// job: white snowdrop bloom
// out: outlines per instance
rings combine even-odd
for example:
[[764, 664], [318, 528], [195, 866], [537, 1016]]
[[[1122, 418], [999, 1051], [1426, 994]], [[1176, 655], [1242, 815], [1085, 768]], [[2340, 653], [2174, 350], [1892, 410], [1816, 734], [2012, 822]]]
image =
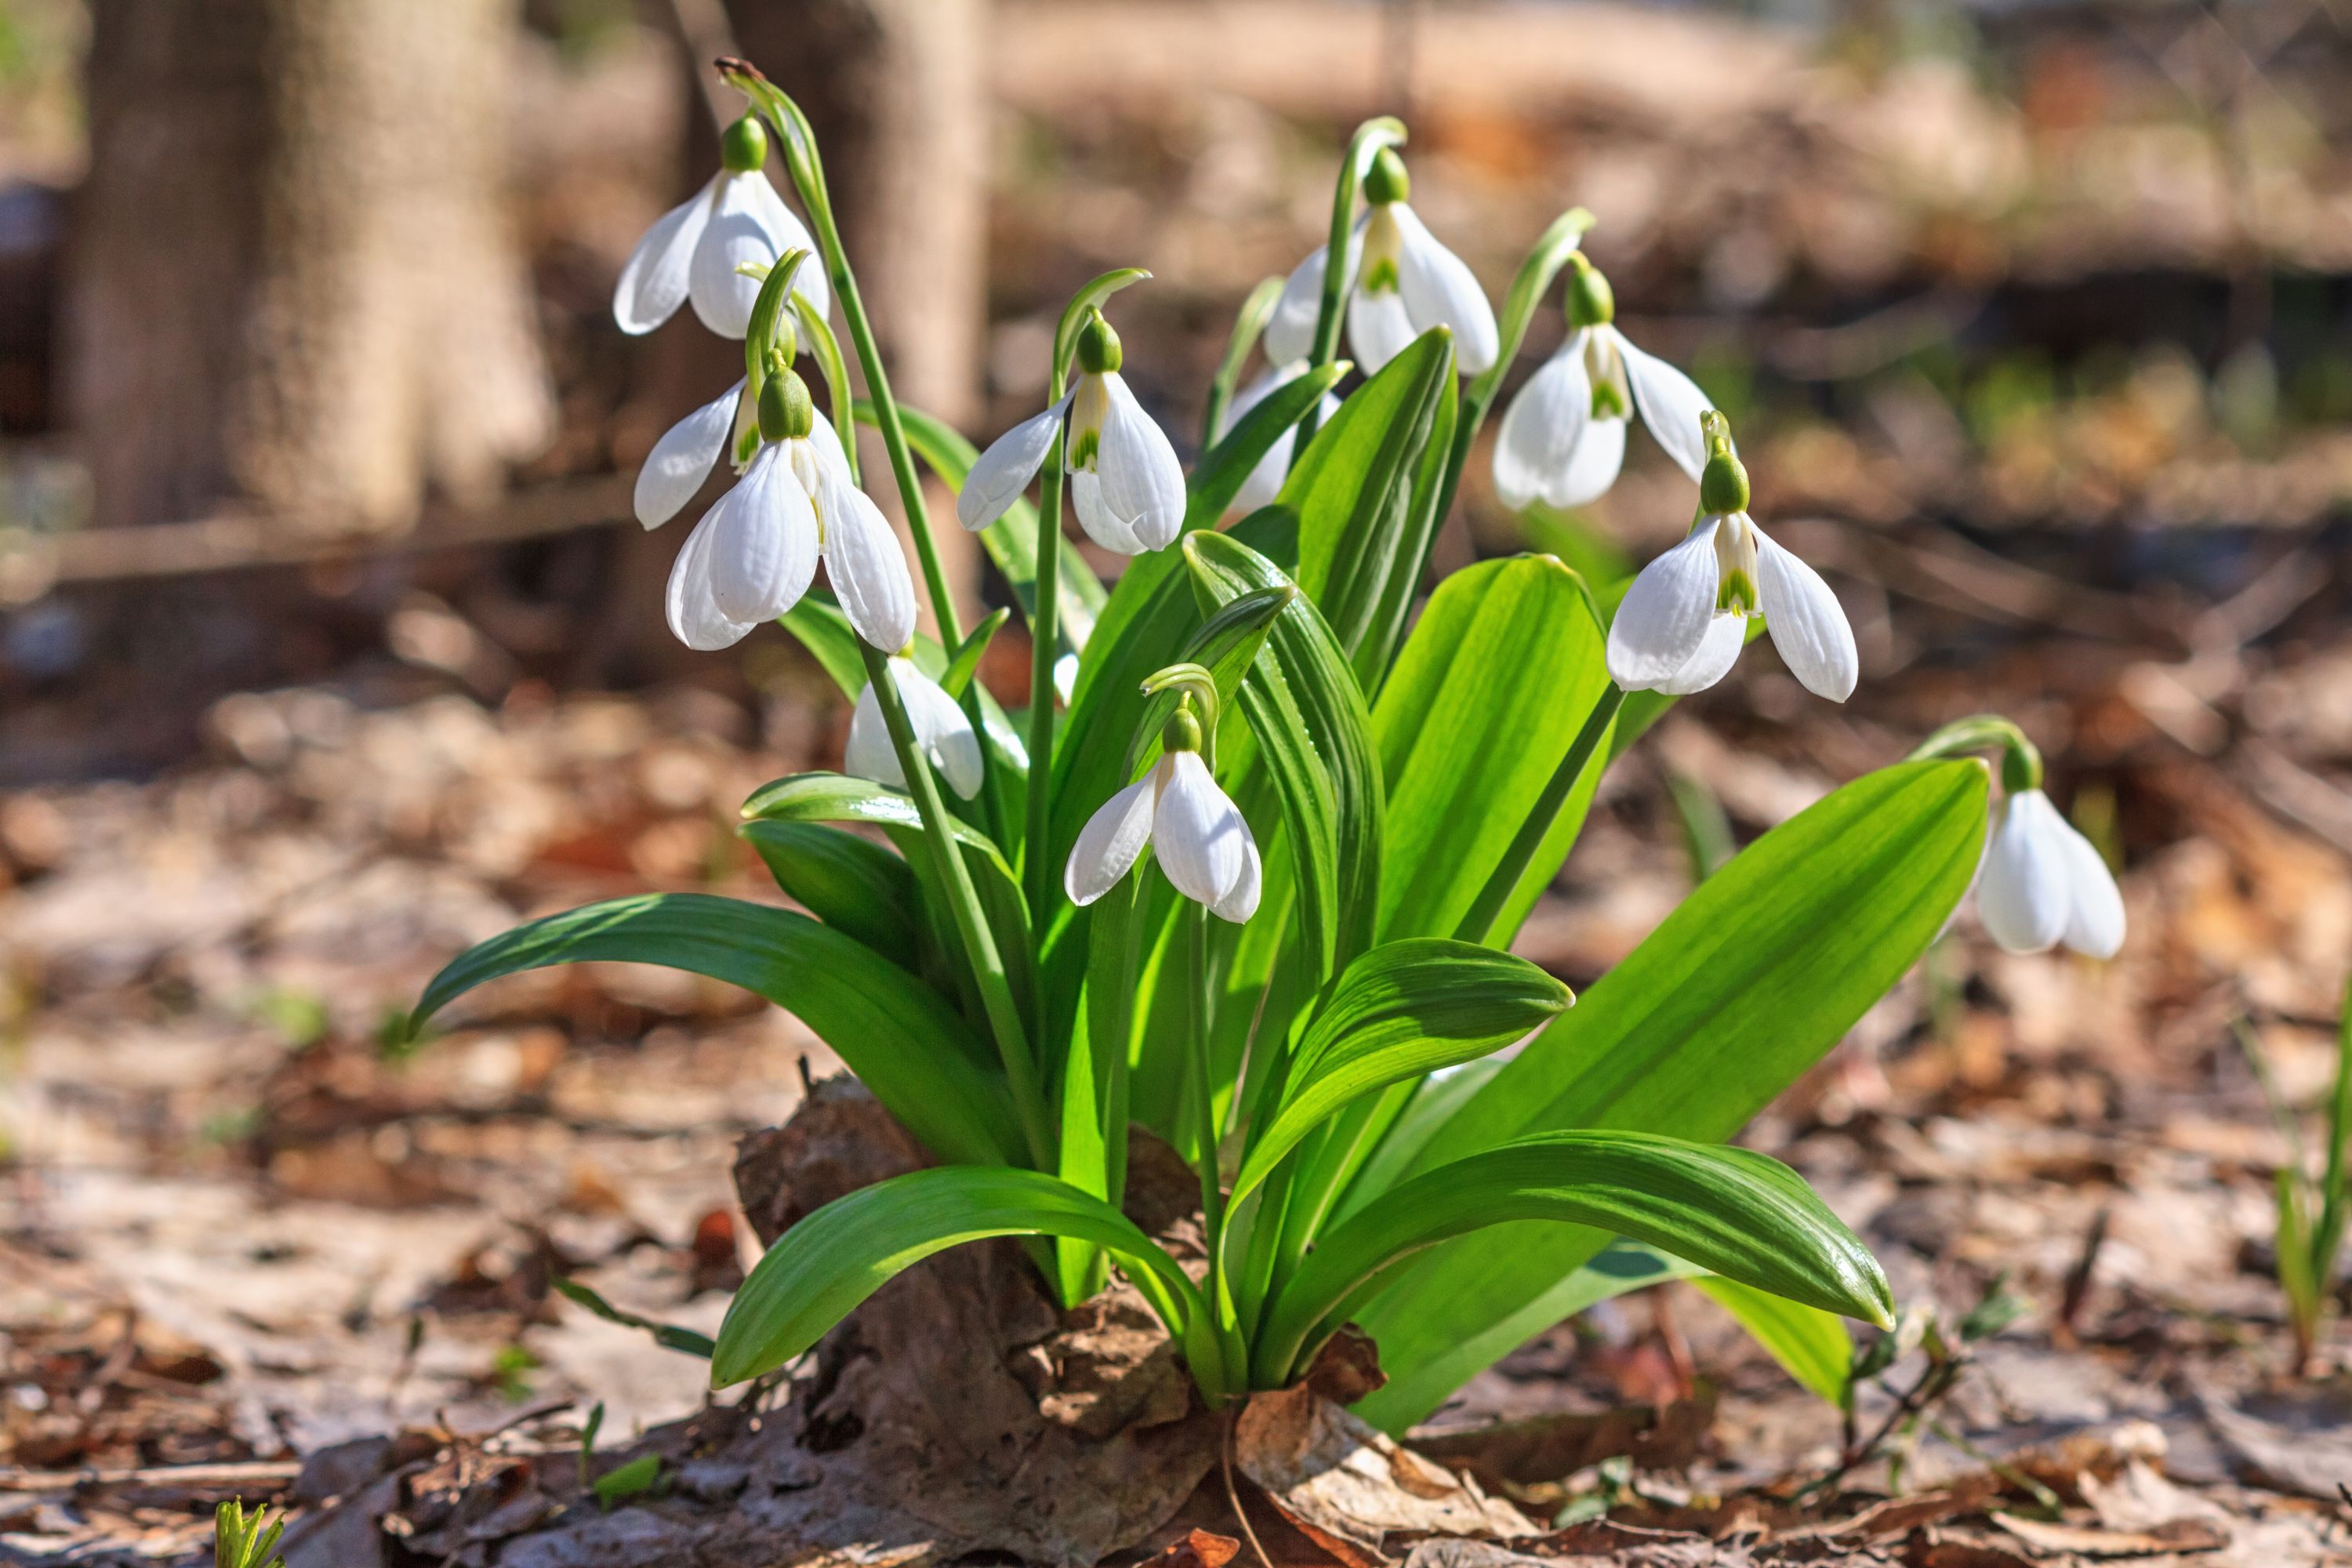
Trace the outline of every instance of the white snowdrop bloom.
[[1746, 473], [1730, 449], [1728, 429], [1718, 414], [1709, 414], [1712, 451], [1701, 477], [1701, 516], [1685, 540], [1644, 566], [1622, 599], [1607, 637], [1606, 662], [1612, 679], [1626, 690], [1654, 689], [1681, 695], [1706, 689], [1727, 673], [1745, 643], [1748, 618], [1760, 614], [1787, 667], [1809, 690], [1839, 702], [1850, 696], [1858, 678], [1858, 656], [1850, 625], [1835, 596], [1818, 573], [1765, 535], [1746, 511], [1749, 494]]
[[[984, 780], [981, 742], [967, 714], [949, 693], [906, 658], [895, 656], [886, 661], [906, 711], [916, 746], [958, 796], [968, 801], [977, 795]], [[845, 769], [849, 773], [900, 788], [907, 784], [877, 695], [870, 682], [856, 704], [845, 753]]]
[[1066, 706], [1072, 700], [1080, 669], [1079, 657], [1076, 653], [1065, 652], [1056, 658], [1052, 668], [1052, 680], [1058, 699]]
[[[1296, 425], [1285, 429], [1255, 467], [1234, 499], [1233, 510], [1246, 513], [1274, 502], [1288, 472], [1297, 432]], [[1221, 439], [1264, 399], [1307, 371], [1308, 360], [1302, 358], [1267, 369], [1236, 394], [1220, 419], [1214, 435]], [[1328, 424], [1339, 409], [1339, 399], [1327, 393], [1320, 401], [1317, 420], [1318, 427]]]
[[[1493, 310], [1468, 265], [1433, 237], [1408, 203], [1409, 181], [1402, 161], [1391, 150], [1382, 149], [1362, 185], [1369, 207], [1349, 237], [1342, 288], [1350, 355], [1366, 375], [1375, 374], [1418, 337], [1435, 326], [1446, 326], [1454, 335], [1456, 369], [1475, 375], [1493, 366], [1499, 352], [1499, 333]], [[1290, 275], [1262, 339], [1267, 360], [1277, 364], [1311, 356], [1328, 262], [1328, 245], [1310, 253]]]
[[968, 530], [979, 531], [1003, 514], [1045, 464], [1059, 434], [1074, 507], [1086, 534], [1105, 549], [1129, 555], [1167, 547], [1181, 531], [1186, 507], [1184, 478], [1171, 440], [1139, 404], [1119, 372], [1124, 358], [1118, 338], [1099, 311], [1091, 313], [1076, 342], [1077, 380], [1063, 400], [1003, 434], [975, 461], [958, 497], [958, 519]]
[[2040, 787], [2013, 790], [2001, 802], [1978, 884], [1978, 910], [1984, 928], [2002, 948], [2018, 952], [2039, 952], [2059, 943], [2095, 958], [2110, 959], [2121, 948], [2126, 930], [2125, 910], [2116, 880], [2098, 851], [2057, 809]]
[[1706, 395], [1680, 370], [1634, 346], [1613, 324], [1613, 297], [1605, 279], [1580, 253], [1571, 254], [1564, 306], [1570, 330], [1560, 347], [1516, 395], [1499, 425], [1493, 468], [1498, 493], [1506, 504], [1518, 510], [1538, 500], [1561, 510], [1585, 505], [1609, 489], [1622, 465], [1628, 419], [1636, 411], [1661, 446], [1695, 481], [1701, 476], [1707, 455], [1700, 421], [1712, 405]]
[[738, 481], [696, 525], [674, 564], [667, 594], [667, 623], [688, 647], [707, 651], [731, 646], [759, 624], [780, 616], [800, 599], [822, 558], [845, 615], [860, 637], [877, 648], [896, 652], [911, 639], [916, 612], [911, 575], [898, 542], [875, 503], [853, 482], [836, 435], [816, 414], [799, 375], [788, 370], [769, 378], [761, 397], [760, 423], [763, 442]]
[[1262, 889], [1262, 862], [1247, 824], [1199, 755], [1199, 726], [1189, 712], [1181, 712], [1169, 723], [1168, 748], [1143, 778], [1115, 794], [1085, 825], [1066, 867], [1065, 889], [1075, 905], [1087, 906], [1111, 891], [1134, 866], [1148, 845], [1153, 848], [1163, 871], [1175, 889], [1230, 922], [1245, 922], [1256, 910]]
[[[652, 332], [688, 300], [706, 327], [725, 337], [744, 338], [761, 283], [737, 270], [741, 264], [770, 264], [792, 249], [816, 249], [804, 225], [788, 209], [762, 170], [768, 141], [758, 121], [747, 115], [730, 127], [722, 140], [722, 168], [694, 196], [664, 215], [646, 232], [625, 266], [613, 296], [614, 319], [625, 333]], [[793, 289], [822, 317], [829, 310], [829, 295], [822, 268], [806, 265], [793, 281]]]

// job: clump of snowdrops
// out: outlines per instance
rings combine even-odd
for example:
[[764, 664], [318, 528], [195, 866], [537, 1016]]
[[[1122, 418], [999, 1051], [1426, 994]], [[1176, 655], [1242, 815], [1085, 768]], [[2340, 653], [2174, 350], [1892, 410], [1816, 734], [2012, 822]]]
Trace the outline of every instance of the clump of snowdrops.
[[[649, 232], [619, 283], [616, 319], [649, 331], [681, 306], [745, 345], [744, 377], [661, 439], [636, 490], [646, 527], [668, 521], [723, 461], [737, 477], [686, 537], [668, 587], [669, 624], [690, 647], [719, 649], [780, 620], [856, 702], [845, 771], [780, 778], [746, 803], [744, 833], [797, 909], [686, 892], [619, 899], [531, 923], [460, 955], [430, 984], [416, 1016], [498, 975], [580, 959], [662, 963], [755, 989], [821, 1035], [938, 1163], [844, 1197], [794, 1226], [751, 1272], [710, 1352], [721, 1387], [783, 1367], [893, 1274], [945, 1247], [1024, 1236], [1046, 1289], [1075, 1304], [1122, 1274], [1161, 1317], [1212, 1404], [1293, 1383], [1344, 1323], [1372, 1334], [1390, 1381], [1360, 1408], [1399, 1427], [1531, 1333], [1614, 1291], [1694, 1274], [1779, 1344], [1791, 1313], [1891, 1321], [1889, 1286], [1870, 1252], [1786, 1165], [1722, 1142], [1843, 1036], [1936, 938], [1985, 862], [1984, 919], [2005, 943], [2114, 951], [2123, 916], [2105, 867], [2040, 794], [2041, 760], [2014, 728], [1988, 718], [1939, 731], [1911, 759], [1853, 781], [1732, 858], [1582, 998], [1507, 948], [1572, 847], [1601, 773], [1678, 697], [1717, 682], [1759, 630], [1811, 692], [1843, 701], [1859, 676], [1853, 635], [1830, 586], [1759, 527], [1729, 425], [1694, 382], [1618, 330], [1610, 284], [1578, 247], [1591, 217], [1570, 209], [1535, 243], [1496, 312], [1475, 276], [1413, 212], [1398, 121], [1361, 126], [1339, 170], [1327, 245], [1250, 297], [1213, 382], [1192, 467], [1127, 383], [1115, 297], [1150, 274], [1121, 268], [1081, 289], [1062, 316], [1038, 412], [985, 450], [892, 396], [805, 119], [759, 71], [719, 63], [751, 110], [725, 135], [722, 174]], [[1517, 395], [1493, 446], [1496, 488], [1509, 504], [1582, 505], [1614, 480], [1635, 418], [1690, 479], [1691, 532], [1626, 583], [1590, 583], [1548, 554], [1486, 560], [1427, 587], [1428, 557], [1480, 431], [1531, 331], [1560, 342]], [[1187, 1269], [1120, 1212], [1134, 1128], [1165, 1138], [1196, 1169], [1208, 1259]], [[958, 491], [957, 521], [978, 533], [1012, 606], [967, 630], [948, 591], [920, 480], [926, 467]], [[879, 431], [939, 636], [919, 635], [914, 572], [864, 487], [853, 424]], [[1030, 705], [1009, 712], [973, 678], [984, 647], [1014, 612], [1031, 635]], [[1065, 532], [1065, 510], [1124, 570], [1107, 586]], [[1990, 771], [1969, 752], [1997, 752], [2008, 786], [1987, 857]], [[762, 173], [772, 129], [806, 226]], [[833, 324], [837, 312], [865, 381], [856, 398]]]

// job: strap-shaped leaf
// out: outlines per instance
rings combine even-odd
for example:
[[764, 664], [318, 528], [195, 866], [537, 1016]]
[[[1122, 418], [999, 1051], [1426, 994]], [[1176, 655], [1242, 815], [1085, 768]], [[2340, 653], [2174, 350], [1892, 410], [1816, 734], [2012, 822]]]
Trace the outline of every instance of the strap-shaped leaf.
[[1275, 1297], [1255, 1352], [1254, 1376], [1264, 1386], [1286, 1382], [1381, 1273], [1413, 1253], [1456, 1236], [1509, 1221], [1543, 1221], [1596, 1227], [1648, 1243], [1680, 1258], [1761, 1289], [1886, 1327], [1893, 1322], [1892, 1292], [1874, 1256], [1796, 1173], [1776, 1160], [1751, 1151], [1638, 1133], [1599, 1131], [1535, 1134], [1440, 1167], [1382, 1195], [1327, 1234]]
[[[1243, 680], [1264, 647], [1278, 617], [1297, 596], [1297, 589], [1287, 584], [1254, 591], [1214, 608], [1170, 662], [1196, 663], [1208, 671], [1217, 692], [1220, 715], [1231, 711]], [[1128, 750], [1127, 774], [1130, 780], [1162, 753], [1161, 731], [1181, 703], [1181, 692], [1171, 688], [1149, 698]]]
[[[1297, 580], [1317, 604], [1351, 659], [1365, 652], [1390, 598], [1391, 577], [1402, 574], [1417, 581], [1422, 559], [1412, 516], [1415, 488], [1442, 416], [1449, 440], [1455, 391], [1451, 332], [1433, 327], [1349, 397], [1297, 458], [1277, 501], [1299, 519], [1299, 552]], [[1432, 495], [1442, 476], [1444, 446], [1431, 469]]]
[[1119, 1261], [1174, 1335], [1181, 1339], [1199, 1315], [1197, 1292], [1180, 1267], [1118, 1210], [1051, 1175], [1021, 1170], [947, 1165], [904, 1174], [842, 1196], [794, 1225], [763, 1255], [727, 1310], [713, 1358], [711, 1385], [717, 1389], [775, 1370], [811, 1348], [834, 1325], [898, 1272], [948, 1247], [992, 1237], [1024, 1235], [1066, 1237], [1099, 1245]]
[[1844, 1408], [1850, 1404], [1853, 1343], [1843, 1317], [1720, 1276], [1699, 1275], [1691, 1282], [1726, 1309], [1797, 1383], [1830, 1404]]
[[824, 923], [853, 937], [883, 956], [910, 970], [918, 964], [914, 873], [906, 862], [881, 847], [848, 832], [821, 823], [783, 820], [756, 820], [740, 829], [765, 862], [782, 890]]
[[[1982, 766], [1971, 761], [1903, 763], [1857, 779], [1759, 839], [1696, 889], [1652, 935], [1428, 1137], [1413, 1168], [1424, 1171], [1528, 1131], [1613, 1126], [1704, 1140], [1727, 1139], [1842, 1037], [1916, 959], [1943, 926], [1974, 876], [1984, 839], [1988, 792]], [[1454, 1347], [1521, 1312], [1603, 1244], [1599, 1232], [1508, 1226], [1451, 1244], [1402, 1269], [1362, 1310], [1363, 1324], [1380, 1342], [1391, 1383], [1363, 1403], [1366, 1417], [1398, 1430], [1434, 1407], [1458, 1383], [1458, 1364], [1440, 1378], [1423, 1371]]]
[[1356, 959], [1338, 980], [1295, 1052], [1275, 1115], [1254, 1140], [1233, 1185], [1236, 1204], [1311, 1131], [1357, 1099], [1391, 1084], [1482, 1057], [1538, 1028], [1573, 1000], [1569, 988], [1525, 959], [1448, 939], [1413, 939], [1378, 946]]
[[[1388, 837], [1381, 890], [1381, 936], [1454, 934], [1534, 807], [1608, 681], [1602, 640], [1577, 577], [1551, 556], [1526, 555], [1480, 563], [1449, 576], [1432, 596], [1372, 710], [1373, 731], [1388, 786]], [[1557, 870], [1583, 816], [1601, 770], [1593, 765], [1565, 805], [1528, 874], [1538, 888]]]
[[766, 905], [702, 894], [643, 894], [581, 908], [520, 926], [457, 955], [430, 982], [411, 1017], [414, 1027], [475, 986], [513, 973], [555, 964], [595, 961], [646, 963], [701, 974], [753, 991], [791, 1012], [828, 1044], [915, 1137], [943, 1160], [972, 1163], [1007, 1163], [1017, 1141], [1012, 1109], [987, 1047], [935, 993], [856, 940], [805, 916]]
[[[1277, 793], [1297, 868], [1301, 917], [1317, 982], [1351, 962], [1371, 941], [1381, 865], [1384, 815], [1381, 771], [1364, 698], [1333, 632], [1315, 606], [1301, 596], [1284, 610], [1241, 691], [1241, 705]], [[1202, 597], [1216, 602], [1290, 584], [1290, 578], [1271, 561], [1232, 534], [1202, 533], [1186, 540], [1185, 553]]]

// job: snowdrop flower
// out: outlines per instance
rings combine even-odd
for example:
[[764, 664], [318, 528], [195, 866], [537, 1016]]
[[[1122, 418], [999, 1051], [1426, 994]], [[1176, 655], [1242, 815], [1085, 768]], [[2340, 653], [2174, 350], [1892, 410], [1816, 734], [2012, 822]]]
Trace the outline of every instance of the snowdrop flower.
[[1833, 700], [1844, 701], [1857, 682], [1858, 658], [1853, 633], [1838, 600], [1815, 571], [1766, 536], [1748, 514], [1749, 486], [1721, 414], [1706, 414], [1708, 458], [1701, 473], [1701, 514], [1686, 540], [1652, 561], [1634, 580], [1619, 608], [1607, 638], [1606, 663], [1612, 677], [1626, 690], [1654, 689], [1678, 695], [1704, 690], [1727, 673], [1744, 645], [1749, 618], [1760, 614], [1787, 667], [1809, 690]]
[[1613, 294], [1605, 278], [1580, 252], [1570, 254], [1563, 307], [1570, 331], [1560, 347], [1522, 388], [1504, 414], [1495, 447], [1494, 477], [1504, 503], [1517, 510], [1538, 500], [1562, 510], [1588, 504], [1610, 489], [1622, 467], [1629, 416], [1637, 410], [1660, 445], [1694, 480], [1700, 478], [1707, 458], [1699, 422], [1711, 406], [1706, 395], [1681, 371], [1633, 346], [1613, 324]]
[[[1409, 179], [1402, 160], [1390, 149], [1382, 149], [1362, 184], [1368, 207], [1349, 239], [1343, 284], [1350, 355], [1368, 376], [1376, 373], [1420, 335], [1442, 324], [1454, 333], [1457, 369], [1470, 375], [1492, 367], [1499, 353], [1499, 332], [1491, 306], [1466, 263], [1435, 238], [1408, 204]], [[1263, 334], [1268, 362], [1280, 364], [1311, 355], [1325, 279], [1328, 247], [1318, 247], [1292, 273]]]
[[1137, 862], [1148, 844], [1155, 849], [1162, 870], [1177, 891], [1233, 923], [1245, 922], [1255, 911], [1261, 895], [1262, 862], [1247, 825], [1200, 756], [1202, 727], [1187, 707], [1171, 718], [1163, 733], [1164, 752], [1144, 777], [1114, 795], [1085, 825], [1066, 868], [1065, 889], [1075, 905], [1088, 906], [1114, 889]]
[[[984, 782], [981, 742], [968, 716], [951, 696], [905, 657], [893, 656], [886, 665], [896, 683], [917, 747], [959, 797], [971, 801]], [[845, 749], [844, 768], [849, 773], [900, 788], [907, 784], [877, 698], [870, 682], [856, 704]]]
[[[614, 319], [625, 332], [640, 335], [656, 330], [689, 300], [702, 323], [719, 335], [740, 340], [746, 333], [761, 283], [737, 270], [744, 263], [768, 264], [793, 248], [816, 249], [805, 226], [786, 207], [762, 171], [768, 138], [757, 119], [748, 114], [730, 127], [722, 138], [722, 168], [698, 193], [657, 220], [642, 237], [621, 273], [613, 300]], [[805, 267], [792, 286], [821, 317], [829, 310], [829, 295], [821, 268]]]
[[[1285, 429], [1245, 479], [1233, 503], [1233, 509], [1244, 514], [1274, 502], [1289, 470], [1297, 429], [1295, 425]], [[1236, 394], [1220, 419], [1214, 437], [1221, 439], [1248, 413], [1276, 391], [1308, 370], [1308, 360], [1301, 358], [1267, 369]], [[1327, 393], [1321, 400], [1317, 416], [1318, 427], [1328, 424], [1339, 410], [1339, 399]]]
[[794, 371], [781, 367], [765, 380], [759, 402], [760, 447], [739, 480], [697, 524], [676, 561], [667, 592], [667, 620], [673, 631], [688, 647], [707, 652], [733, 645], [758, 624], [779, 616], [803, 596], [822, 557], [843, 610], [857, 635], [873, 647], [895, 653], [911, 639], [916, 614], [911, 577], [899, 542], [875, 504], [853, 482], [836, 437], [816, 414], [805, 385]]
[[2113, 958], [2125, 939], [2126, 917], [2119, 889], [2106, 864], [2089, 840], [2065, 819], [2038, 785], [2011, 789], [2000, 805], [1978, 885], [1979, 915], [1985, 929], [2001, 947], [2015, 952], [2040, 952], [2060, 943], [2095, 959]]
[[972, 465], [958, 499], [958, 518], [968, 530], [978, 531], [1003, 514], [1048, 459], [1059, 434], [1075, 510], [1087, 536], [1105, 549], [1129, 555], [1167, 547], [1181, 530], [1186, 506], [1184, 478], [1170, 438], [1142, 408], [1119, 374], [1124, 356], [1118, 338], [1098, 310], [1091, 311], [1076, 340], [1076, 358], [1081, 374], [1064, 399], [1000, 437]]

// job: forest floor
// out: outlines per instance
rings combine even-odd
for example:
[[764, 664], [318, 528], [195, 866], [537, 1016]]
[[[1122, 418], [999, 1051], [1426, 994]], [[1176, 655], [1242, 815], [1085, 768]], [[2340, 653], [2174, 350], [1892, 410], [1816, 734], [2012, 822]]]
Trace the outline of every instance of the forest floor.
[[[768, 892], [730, 823], [756, 784], [837, 756], [845, 715], [791, 684], [753, 705], [686, 687], [625, 699], [514, 687], [497, 708], [410, 676], [226, 699], [206, 716], [211, 754], [151, 782], [35, 788], [0, 797], [0, 1012], [7, 1039], [0, 1100], [0, 1562], [195, 1562], [220, 1496], [317, 1502], [386, 1473], [405, 1478], [357, 1554], [314, 1544], [294, 1564], [635, 1561], [505, 1548], [586, 1504], [580, 1493], [436, 1525], [425, 1482], [521, 1462], [561, 1493], [592, 1409], [604, 1450], [704, 1409], [702, 1364], [562, 1300], [551, 1282], [577, 1278], [623, 1309], [709, 1331], [755, 1248], [729, 1176], [737, 1140], [784, 1119], [835, 1063], [795, 1021], [727, 987], [625, 965], [541, 972], [485, 991], [413, 1055], [386, 1052], [380, 1026], [451, 952], [525, 916], [647, 886]], [[2231, 1027], [2246, 1020], [2290, 1103], [2324, 1095], [2352, 913], [2345, 853], [2263, 804], [2244, 779], [2335, 765], [2344, 654], [2321, 649], [2250, 671], [2243, 739], [2200, 757], [2110, 698], [2063, 706], [2126, 845], [2132, 942], [2115, 964], [1999, 954], [1962, 919], [1916, 973], [1748, 1135], [1801, 1167], [1885, 1259], [1900, 1299], [1957, 1318], [1998, 1289], [2025, 1303], [1930, 1411], [1899, 1475], [1875, 1460], [1799, 1497], [1837, 1468], [1841, 1425], [1686, 1286], [1596, 1308], [1475, 1380], [1424, 1429], [1422, 1451], [1468, 1469], [1534, 1522], [1572, 1521], [1514, 1551], [1588, 1562], [2037, 1563], [2111, 1560], [2262, 1565], [2352, 1561], [2352, 1338], [2338, 1330], [2296, 1378], [2271, 1272], [2272, 1180], [2292, 1155]], [[1603, 971], [1682, 895], [1691, 875], [1665, 779], [1702, 784], [1743, 838], [1801, 809], [1837, 778], [1900, 755], [1900, 733], [1965, 696], [2053, 722], [2052, 693], [1915, 671], [1871, 708], [1759, 727], [1788, 696], [1766, 662], [1672, 719], [1613, 775], [1568, 872], [1522, 934], [1521, 950], [1580, 985]], [[1165, 1540], [1216, 1567], [1239, 1538], [1207, 1487]], [[1418, 1568], [1484, 1568], [1496, 1551], [1392, 1534], [1383, 1554], [1421, 1553]], [[691, 1518], [692, 1489], [626, 1501], [609, 1518]], [[925, 1551], [790, 1552], [772, 1560], [924, 1560]], [[1865, 1436], [1895, 1411], [1894, 1394], [1866, 1390], [1857, 1417]], [[1326, 1559], [1267, 1522], [1276, 1557]], [[1891, 1369], [1895, 1394], [1919, 1378], [1916, 1355]]]

